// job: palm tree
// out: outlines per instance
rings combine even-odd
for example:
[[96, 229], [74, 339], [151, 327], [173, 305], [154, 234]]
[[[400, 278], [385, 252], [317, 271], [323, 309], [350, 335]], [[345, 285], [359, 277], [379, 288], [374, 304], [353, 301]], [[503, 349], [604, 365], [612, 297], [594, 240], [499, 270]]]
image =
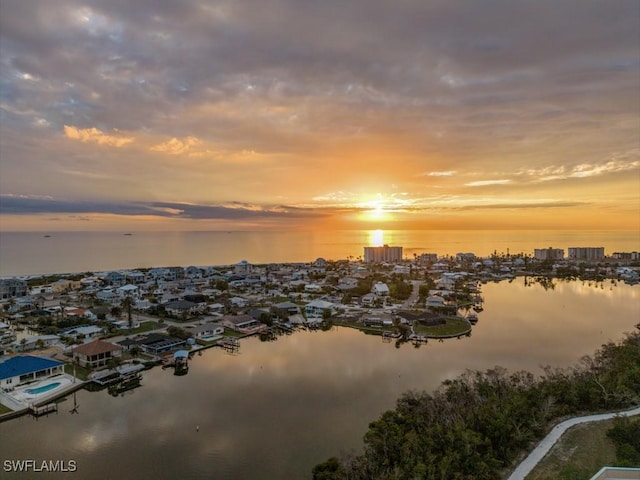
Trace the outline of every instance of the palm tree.
[[129, 329], [131, 329], [133, 324], [132, 319], [132, 314], [133, 300], [131, 296], [127, 295], [122, 301], [121, 303], [121, 307], [125, 310], [127, 314], [128, 324]]

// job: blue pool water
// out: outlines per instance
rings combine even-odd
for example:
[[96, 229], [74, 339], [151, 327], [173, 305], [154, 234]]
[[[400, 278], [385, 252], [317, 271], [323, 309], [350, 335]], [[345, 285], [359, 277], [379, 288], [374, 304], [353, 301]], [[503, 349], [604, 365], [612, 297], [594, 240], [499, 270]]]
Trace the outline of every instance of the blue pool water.
[[26, 389], [25, 392], [26, 393], [33, 395], [41, 394], [51, 390], [55, 388], [60, 385], [60, 382], [56, 382], [45, 385], [36, 388]]

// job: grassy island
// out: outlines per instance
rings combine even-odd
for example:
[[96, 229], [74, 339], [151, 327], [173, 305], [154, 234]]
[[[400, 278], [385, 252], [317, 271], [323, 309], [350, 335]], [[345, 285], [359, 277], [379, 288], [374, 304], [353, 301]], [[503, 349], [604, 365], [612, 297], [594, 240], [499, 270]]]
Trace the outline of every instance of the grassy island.
[[465, 319], [458, 316], [444, 316], [446, 317], [441, 317], [444, 322], [443, 324], [435, 325], [425, 325], [418, 323], [415, 324], [413, 328], [414, 332], [418, 335], [423, 335], [432, 338], [444, 338], [461, 336], [471, 331], [471, 324]]

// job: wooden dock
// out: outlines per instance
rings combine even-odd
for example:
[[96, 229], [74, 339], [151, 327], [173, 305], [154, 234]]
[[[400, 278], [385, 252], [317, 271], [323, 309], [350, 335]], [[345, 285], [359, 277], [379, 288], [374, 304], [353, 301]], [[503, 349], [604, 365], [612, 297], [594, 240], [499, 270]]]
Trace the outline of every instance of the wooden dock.
[[226, 337], [216, 344], [221, 347], [228, 353], [233, 354], [238, 353], [240, 347], [240, 343], [237, 337]]
[[40, 406], [30, 405], [30, 412], [34, 417], [38, 417], [53, 412], [57, 413], [58, 409], [58, 404], [54, 402]]

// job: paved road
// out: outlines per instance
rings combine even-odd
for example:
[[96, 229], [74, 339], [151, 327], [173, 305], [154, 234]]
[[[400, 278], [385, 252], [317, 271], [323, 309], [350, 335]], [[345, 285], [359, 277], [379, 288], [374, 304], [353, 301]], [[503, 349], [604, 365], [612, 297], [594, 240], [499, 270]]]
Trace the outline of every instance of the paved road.
[[403, 308], [412, 308], [417, 301], [419, 297], [419, 289], [420, 285], [424, 283], [424, 282], [417, 280], [412, 280], [412, 292], [410, 296], [403, 304]]
[[548, 452], [566, 430], [571, 427], [578, 424], [605, 420], [613, 418], [616, 416], [631, 416], [640, 414], [640, 407], [631, 410], [622, 412], [592, 415], [572, 418], [562, 422], [555, 426], [552, 430], [522, 462], [513, 472], [508, 478], [508, 480], [523, 480], [533, 469], [538, 463]]

